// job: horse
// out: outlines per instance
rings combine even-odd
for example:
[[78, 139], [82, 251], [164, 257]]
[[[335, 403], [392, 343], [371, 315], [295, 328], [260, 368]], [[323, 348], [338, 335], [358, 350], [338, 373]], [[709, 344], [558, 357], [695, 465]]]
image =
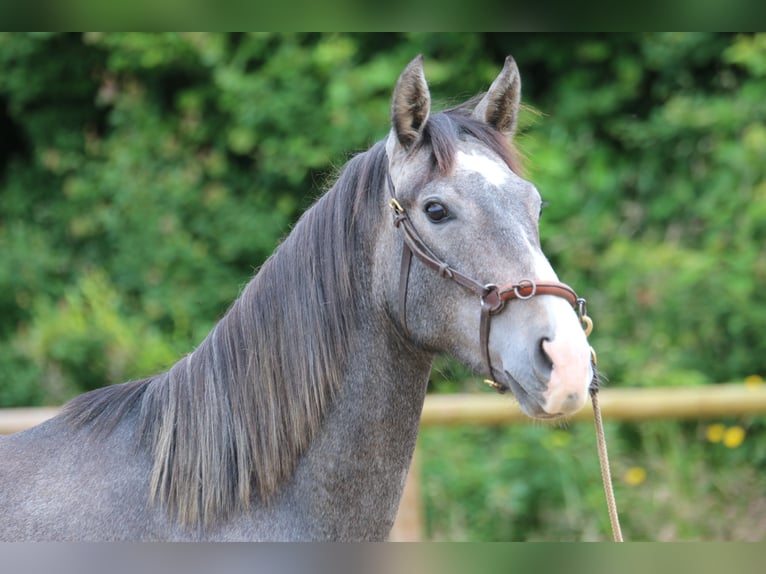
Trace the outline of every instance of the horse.
[[572, 414], [585, 404], [594, 375], [590, 348], [576, 309], [579, 299], [558, 277], [542, 251], [539, 236], [540, 192], [523, 177], [520, 155], [513, 144], [520, 106], [521, 82], [518, 67], [510, 55], [488, 91], [452, 108], [433, 113], [421, 55], [403, 69], [392, 91], [390, 130], [385, 138], [350, 159], [330, 187], [303, 215], [199, 346], [163, 373], [85, 393], [69, 402], [58, 416], [26, 431], [0, 438], [0, 540], [165, 541], [385, 540], [393, 524], [412, 457], [433, 359], [440, 354], [450, 355], [487, 378], [498, 391], [510, 390], [527, 416], [546, 419]]

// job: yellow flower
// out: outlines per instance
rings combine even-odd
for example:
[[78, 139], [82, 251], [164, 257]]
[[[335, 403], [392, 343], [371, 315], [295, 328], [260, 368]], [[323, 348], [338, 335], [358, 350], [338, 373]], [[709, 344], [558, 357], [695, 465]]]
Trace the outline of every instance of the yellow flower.
[[764, 381], [763, 377], [757, 374], [753, 374], [746, 377], [745, 376], [744, 383], [747, 389], [755, 389], [761, 386]]
[[742, 427], [738, 426], [734, 426], [727, 429], [724, 434], [723, 438], [723, 442], [725, 446], [732, 449], [737, 447], [741, 445], [744, 440], [745, 436], [745, 431]]
[[623, 477], [626, 483], [632, 486], [636, 486], [644, 482], [647, 476], [646, 470], [643, 467], [635, 466], [628, 469], [625, 473]]
[[724, 437], [726, 430], [725, 425], [718, 423], [707, 426], [706, 432], [706, 437], [709, 442], [713, 443], [717, 443], [721, 441]]
[[564, 448], [568, 446], [571, 441], [571, 434], [561, 431], [552, 431], [550, 438], [550, 443], [552, 447], [557, 448]]

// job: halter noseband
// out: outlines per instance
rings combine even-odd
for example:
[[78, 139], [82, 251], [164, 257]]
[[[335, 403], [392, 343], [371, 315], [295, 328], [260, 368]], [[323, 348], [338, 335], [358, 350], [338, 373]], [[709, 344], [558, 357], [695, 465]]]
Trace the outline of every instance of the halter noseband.
[[501, 393], [508, 391], [508, 386], [494, 380], [489, 348], [491, 317], [501, 311], [507, 302], [515, 299], [526, 300], [539, 295], [552, 295], [564, 298], [575, 310], [588, 336], [592, 328], [592, 322], [586, 312], [586, 300], [577, 296], [576, 292], [568, 285], [558, 282], [540, 282], [529, 279], [522, 280], [517, 283], [500, 285], [482, 283], [453, 268], [435, 254], [423, 241], [406, 212], [396, 198], [395, 188], [389, 173], [388, 184], [391, 197], [390, 206], [393, 211], [395, 227], [400, 230], [403, 242], [400, 270], [399, 295], [399, 309], [400, 319], [405, 332], [408, 332], [406, 312], [406, 304], [409, 275], [413, 255], [424, 264], [437, 272], [440, 276], [450, 279], [478, 296], [480, 301], [480, 344], [484, 363], [490, 378], [485, 382]]

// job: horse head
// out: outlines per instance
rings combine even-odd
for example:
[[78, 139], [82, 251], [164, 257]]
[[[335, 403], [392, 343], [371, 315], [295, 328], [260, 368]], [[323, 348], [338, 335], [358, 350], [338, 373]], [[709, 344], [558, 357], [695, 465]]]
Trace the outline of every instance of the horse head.
[[450, 354], [492, 380], [497, 389], [511, 389], [523, 410], [532, 417], [547, 418], [572, 414], [585, 404], [594, 374], [589, 343], [573, 306], [577, 300], [572, 290], [561, 283], [541, 248], [538, 225], [543, 201], [535, 185], [523, 178], [511, 141], [517, 125], [521, 85], [519, 70], [510, 56], [487, 93], [445, 112], [432, 113], [430, 95], [420, 55], [403, 70], [392, 95], [391, 130], [386, 142], [392, 208], [398, 233], [392, 231], [391, 245], [403, 244], [402, 264], [389, 266], [386, 299], [408, 340], [423, 349]]

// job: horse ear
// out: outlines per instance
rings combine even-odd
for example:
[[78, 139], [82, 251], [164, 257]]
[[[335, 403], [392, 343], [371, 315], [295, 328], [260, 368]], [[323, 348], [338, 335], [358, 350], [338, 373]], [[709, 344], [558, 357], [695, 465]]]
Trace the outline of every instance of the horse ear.
[[521, 95], [521, 82], [519, 70], [513, 58], [508, 56], [501, 72], [491, 85], [488, 91], [473, 111], [473, 117], [489, 124], [508, 136], [512, 136], [516, 129]]
[[392, 127], [398, 141], [405, 149], [409, 149], [419, 138], [429, 116], [431, 100], [423, 68], [423, 56], [419, 55], [409, 63], [400, 76], [394, 89], [391, 106], [391, 117]]

